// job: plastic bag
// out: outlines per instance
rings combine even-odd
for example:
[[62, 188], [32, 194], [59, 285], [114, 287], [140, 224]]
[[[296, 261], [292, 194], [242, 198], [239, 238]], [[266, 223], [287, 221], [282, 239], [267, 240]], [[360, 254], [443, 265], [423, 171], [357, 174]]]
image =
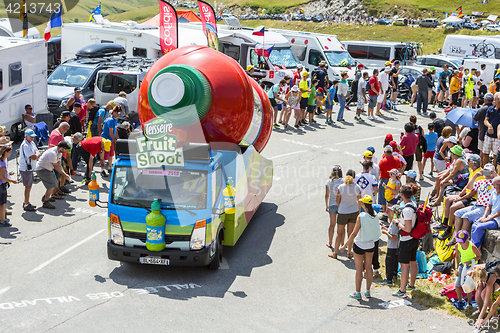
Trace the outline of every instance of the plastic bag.
[[466, 293], [470, 293], [475, 290], [476, 285], [474, 281], [471, 277], [472, 276], [467, 275], [464, 283], [462, 286], [463, 291]]

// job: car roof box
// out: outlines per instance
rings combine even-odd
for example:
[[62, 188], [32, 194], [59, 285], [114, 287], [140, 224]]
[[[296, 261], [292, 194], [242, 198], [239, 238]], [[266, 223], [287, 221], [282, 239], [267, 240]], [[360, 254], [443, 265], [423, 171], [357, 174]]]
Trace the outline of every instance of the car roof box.
[[118, 44], [110, 43], [102, 43], [98, 44], [94, 44], [86, 46], [78, 51], [76, 55], [77, 58], [100, 58], [105, 57], [122, 55], [126, 53], [126, 49], [122, 45]]

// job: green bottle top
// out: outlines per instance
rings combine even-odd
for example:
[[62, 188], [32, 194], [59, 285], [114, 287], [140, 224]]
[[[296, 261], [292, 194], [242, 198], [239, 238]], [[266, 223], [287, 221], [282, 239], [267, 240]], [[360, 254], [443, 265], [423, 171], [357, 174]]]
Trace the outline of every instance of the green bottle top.
[[229, 177], [226, 184], [228, 186], [234, 186], [234, 184], [232, 178], [233, 177]]
[[96, 172], [92, 173], [91, 178], [91, 180], [96, 180], [96, 176], [95, 173]]
[[161, 206], [158, 200], [159, 199], [154, 199], [154, 200], [151, 205], [151, 210], [155, 211], [159, 211], [161, 210]]

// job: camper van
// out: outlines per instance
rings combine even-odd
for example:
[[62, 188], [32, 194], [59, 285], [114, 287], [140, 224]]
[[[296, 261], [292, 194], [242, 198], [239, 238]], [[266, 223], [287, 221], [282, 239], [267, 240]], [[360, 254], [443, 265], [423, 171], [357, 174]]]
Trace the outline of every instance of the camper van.
[[[20, 19], [12, 18], [11, 19], [7, 18], [0, 18], [0, 37], [14, 37], [23, 38], [22, 22]], [[40, 33], [36, 27], [29, 23], [28, 24], [28, 30], [27, 39], [40, 39]], [[16, 29], [16, 32], [12, 31]]]
[[311, 71], [318, 66], [320, 61], [326, 61], [328, 68], [328, 75], [330, 80], [340, 80], [340, 72], [347, 71], [350, 80], [354, 79], [354, 73], [357, 63], [342, 45], [335, 35], [278, 29], [269, 29], [269, 31], [276, 32], [284, 36], [291, 44], [292, 51], [307, 71]]
[[404, 59], [406, 64], [411, 65], [412, 63], [408, 61], [409, 56], [405, 56], [405, 44], [395, 42], [373, 41], [342, 41], [342, 43], [352, 57], [369, 68], [384, 68], [386, 61], [399, 60], [402, 64]]
[[480, 36], [458, 35], [448, 35], [443, 43], [442, 53], [446, 55], [458, 57], [475, 56], [480, 56], [492, 59], [500, 59], [500, 39], [495, 36]]
[[[64, 23], [61, 31], [62, 41], [62, 61], [72, 59], [77, 51], [84, 45], [104, 43], [114, 43], [122, 45], [126, 50], [126, 57], [139, 57], [156, 59], [161, 56], [159, 41], [159, 31], [157, 27], [141, 25], [133, 21], [124, 21], [117, 23], [105, 20], [101, 23], [92, 22], [80, 23]], [[267, 88], [277, 83], [286, 75], [293, 76], [290, 69], [296, 68], [299, 63], [292, 51], [288, 40], [279, 34], [267, 31], [265, 38], [265, 43], [275, 45], [268, 59], [257, 55], [254, 50], [256, 43], [263, 43], [263, 37], [252, 35], [252, 29], [232, 29], [228, 26], [218, 25], [220, 51], [233, 58], [245, 69], [249, 65], [253, 65], [261, 69], [266, 75], [260, 82]], [[179, 41], [179, 47], [193, 45], [207, 45], [207, 41], [202, 29], [201, 23], [179, 23], [178, 29]]]
[[43, 113], [47, 111], [47, 49], [46, 42], [42, 40], [8, 37], [0, 37], [0, 125], [6, 126], [7, 129], [13, 137], [17, 135], [17, 130], [22, 122], [22, 114], [25, 113], [25, 104], [31, 104], [34, 113]]

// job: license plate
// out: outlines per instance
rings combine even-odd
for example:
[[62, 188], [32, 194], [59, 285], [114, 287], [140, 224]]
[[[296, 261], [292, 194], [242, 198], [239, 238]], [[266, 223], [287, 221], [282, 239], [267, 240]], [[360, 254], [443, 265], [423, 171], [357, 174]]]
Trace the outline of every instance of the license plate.
[[169, 259], [165, 259], [157, 257], [140, 257], [138, 261], [142, 264], [164, 265], [169, 265]]

